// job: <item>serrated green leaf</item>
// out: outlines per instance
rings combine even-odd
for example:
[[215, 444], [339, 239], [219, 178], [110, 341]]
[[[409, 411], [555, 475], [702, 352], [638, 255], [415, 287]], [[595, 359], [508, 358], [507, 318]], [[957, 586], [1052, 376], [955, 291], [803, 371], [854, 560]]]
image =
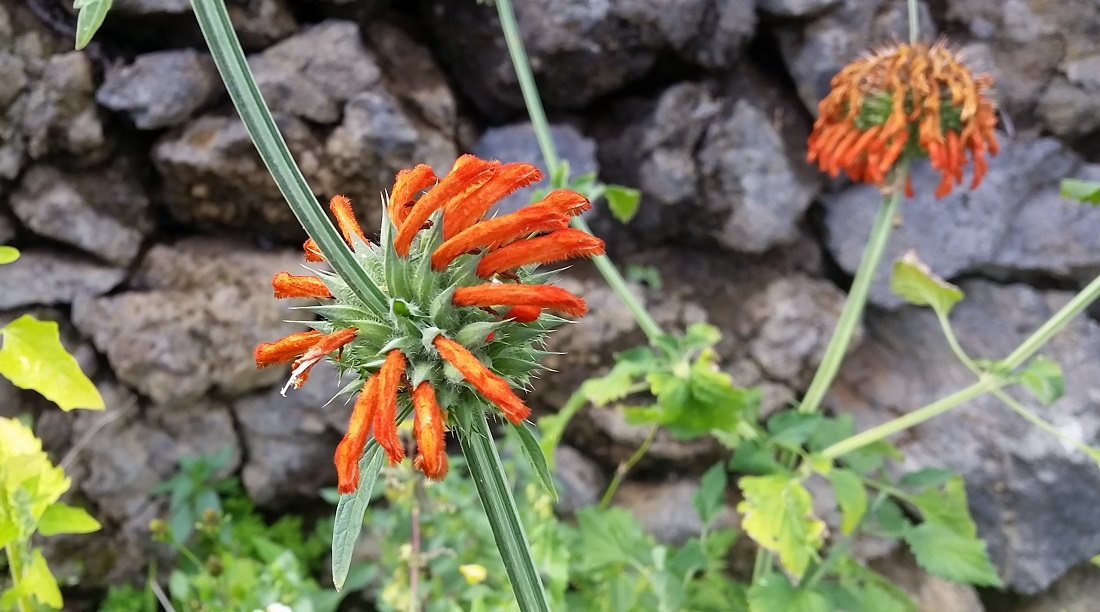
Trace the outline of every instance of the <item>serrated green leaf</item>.
[[912, 602], [902, 593], [894, 590], [889, 590], [877, 584], [867, 584], [862, 591], [860, 612], [908, 612], [914, 609]]
[[890, 281], [890, 290], [911, 304], [931, 307], [945, 317], [954, 305], [963, 298], [963, 293], [955, 286], [935, 275], [917, 256], [915, 252], [911, 250], [895, 263]]
[[791, 410], [786, 410], [774, 414], [767, 422], [767, 429], [772, 435], [772, 443], [784, 448], [797, 451], [803, 446], [824, 419], [820, 413], [802, 413]]
[[633, 564], [648, 565], [651, 559], [651, 552], [656, 544], [631, 514], [622, 508], [613, 507], [603, 510], [596, 507], [586, 507], [579, 510], [576, 514], [579, 535], [585, 554], [576, 560], [576, 571], [582, 573], [593, 571], [610, 566], [629, 566]]
[[783, 467], [776, 459], [774, 449], [754, 440], [746, 440], [737, 447], [728, 465], [730, 471], [739, 473], [760, 475], [783, 471]]
[[861, 521], [867, 509], [867, 497], [866, 490], [860, 477], [851, 470], [843, 469], [835, 469], [828, 475], [842, 516], [842, 533], [846, 535], [851, 533]]
[[0, 245], [0, 265], [12, 263], [18, 259], [20, 255], [19, 251], [13, 247]]
[[75, 49], [80, 50], [87, 46], [103, 23], [112, 4], [112, 0], [77, 0], [74, 5], [78, 12], [75, 41]]
[[1061, 181], [1061, 186], [1060, 193], [1062, 197], [1072, 199], [1082, 203], [1086, 203], [1095, 205], [1100, 204], [1100, 182], [1085, 180], [1068, 178]]
[[945, 484], [958, 475], [954, 471], [941, 468], [925, 468], [905, 474], [898, 481], [901, 486], [918, 488], [939, 487]]
[[639, 190], [616, 185], [605, 185], [602, 194], [607, 200], [609, 209], [614, 217], [620, 222], [625, 224], [632, 220], [636, 214], [639, 206], [641, 194]]
[[38, 523], [38, 533], [47, 536], [59, 534], [79, 534], [95, 532], [101, 528], [101, 524], [82, 508], [70, 506], [61, 502], [55, 502], [46, 508]]
[[718, 463], [706, 471], [702, 477], [699, 489], [694, 493], [692, 503], [698, 514], [703, 525], [709, 525], [717, 516], [724, 504], [726, 487], [726, 469], [722, 463]]
[[76, 361], [61, 345], [57, 322], [39, 321], [28, 315], [23, 315], [0, 330], [3, 341], [0, 351], [0, 373], [18, 387], [37, 391], [66, 411], [78, 408], [104, 410], [104, 403], [98, 391], [92, 383], [81, 371]]
[[822, 546], [826, 528], [824, 522], [813, 515], [812, 498], [800, 481], [788, 475], [744, 476], [739, 483], [745, 499], [738, 505], [738, 511], [743, 515], [742, 529], [763, 547], [777, 554], [783, 567], [793, 575], [801, 576], [811, 561], [817, 558], [817, 552]]
[[721, 331], [713, 325], [705, 323], [695, 323], [688, 326], [680, 342], [685, 349], [690, 350], [701, 350], [715, 346], [721, 339]]
[[1030, 391], [1039, 401], [1046, 405], [1051, 404], [1062, 396], [1064, 392], [1064, 380], [1062, 370], [1058, 363], [1043, 356], [1038, 356], [1031, 360], [1019, 375], [1019, 383]]
[[980, 586], [1000, 587], [1002, 584], [986, 552], [986, 544], [976, 537], [964, 536], [942, 525], [927, 522], [905, 530], [904, 536], [918, 564], [929, 573], [951, 581]]
[[854, 434], [855, 430], [854, 418], [849, 414], [844, 414], [834, 417], [824, 417], [816, 426], [806, 442], [807, 446], [811, 452], [819, 452], [832, 445]]
[[32, 597], [41, 604], [54, 609], [60, 609], [63, 605], [62, 596], [56, 581], [40, 549], [34, 549], [31, 553], [31, 561], [25, 566], [19, 583], [5, 594], [4, 600], [11, 598], [15, 599]]
[[948, 480], [942, 488], [930, 488], [908, 498], [917, 508], [924, 522], [942, 526], [964, 537], [976, 537], [977, 532], [976, 525], [970, 516], [964, 482], [961, 476], [956, 475]]
[[533, 469], [541, 485], [554, 502], [559, 501], [548, 464], [547, 458], [533, 432], [527, 423], [513, 424], [513, 429], [518, 435], [522, 451]]
[[764, 576], [748, 589], [748, 600], [750, 612], [830, 612], [829, 603], [823, 595], [812, 590], [803, 589], [793, 586], [781, 575], [773, 573]]
[[352, 494], [341, 495], [336, 512], [332, 540], [332, 571], [334, 587], [338, 590], [342, 589], [347, 578], [352, 562], [352, 557], [363, 523], [363, 519], [371, 498], [373, 490], [383, 463], [383, 455], [382, 448], [372, 440], [359, 462], [360, 478], [356, 491]]
[[893, 500], [888, 498], [882, 501], [878, 506], [873, 513], [878, 532], [883, 536], [895, 538], [900, 538], [912, 524], [906, 517], [898, 504]]

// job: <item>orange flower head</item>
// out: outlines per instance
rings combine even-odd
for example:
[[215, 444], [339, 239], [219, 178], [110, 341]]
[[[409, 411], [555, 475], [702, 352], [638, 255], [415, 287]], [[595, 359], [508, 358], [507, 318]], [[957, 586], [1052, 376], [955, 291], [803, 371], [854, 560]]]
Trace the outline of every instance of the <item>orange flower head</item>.
[[[591, 207], [584, 195], [568, 190], [554, 190], [537, 202], [514, 212], [487, 219], [492, 206], [505, 196], [542, 178], [538, 170], [529, 164], [486, 161], [469, 155], [459, 158], [450, 172], [440, 178], [425, 164], [399, 172], [387, 203], [379, 243], [370, 243], [359, 226], [348, 199], [338, 195], [329, 203], [341, 234], [368, 276], [386, 297], [384, 307], [361, 301], [344, 279], [329, 273], [308, 277], [279, 272], [271, 282], [277, 298], [315, 298], [322, 303], [310, 308], [324, 320], [313, 323], [315, 329], [256, 347], [257, 366], [293, 361], [294, 370], [287, 388], [301, 386], [312, 367], [327, 355], [342, 373], [362, 382], [348, 386], [359, 390], [346, 434], [338, 446], [334, 458], [340, 494], [355, 493], [361, 476], [360, 462], [372, 437], [393, 465], [407, 456], [398, 425], [411, 414], [416, 451], [413, 466], [431, 480], [441, 480], [447, 474], [446, 435], [449, 429], [461, 428], [470, 411], [492, 411], [518, 427], [531, 413], [516, 390], [527, 388], [545, 353], [540, 349], [548, 332], [566, 317], [579, 317], [587, 311], [584, 300], [564, 289], [542, 282], [548, 275], [534, 272], [538, 265], [603, 253], [603, 241], [568, 226], [570, 219]], [[312, 239], [303, 246], [307, 262], [323, 262], [325, 257]]]
[[842, 169], [852, 180], [879, 185], [887, 183], [899, 159], [926, 156], [942, 178], [935, 192], [937, 198], [947, 195], [955, 185], [962, 183], [968, 155], [973, 164], [971, 190], [978, 186], [987, 168], [986, 154], [997, 155], [998, 145], [995, 135], [996, 111], [991, 95], [992, 79], [989, 75], [974, 75], [957, 54], [942, 41], [935, 44], [894, 45], [858, 59], [843, 68], [832, 80], [832, 89], [819, 105], [819, 114], [809, 138], [807, 159], [835, 178]]

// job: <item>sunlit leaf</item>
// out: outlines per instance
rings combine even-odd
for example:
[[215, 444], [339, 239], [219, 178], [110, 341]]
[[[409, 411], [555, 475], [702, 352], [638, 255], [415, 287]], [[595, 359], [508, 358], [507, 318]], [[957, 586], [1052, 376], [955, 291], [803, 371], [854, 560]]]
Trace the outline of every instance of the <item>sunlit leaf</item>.
[[103, 23], [112, 4], [112, 0], [76, 0], [73, 7], [78, 10], [75, 46], [76, 50], [81, 50], [90, 43], [93, 37]]
[[811, 561], [817, 558], [817, 552], [822, 546], [826, 528], [824, 522], [813, 515], [812, 498], [800, 481], [788, 475], [746, 476], [739, 481], [745, 500], [739, 504], [738, 511], [743, 515], [742, 529], [763, 547], [777, 554], [783, 567], [793, 575], [801, 576]]
[[792, 410], [786, 410], [774, 414], [767, 422], [767, 429], [772, 435], [773, 444], [792, 450], [799, 450], [815, 431], [824, 418], [820, 413], [802, 413]]
[[908, 498], [917, 508], [924, 522], [938, 525], [946, 528], [962, 536], [971, 537], [976, 537], [977, 532], [976, 525], [970, 515], [964, 483], [961, 476], [955, 475], [944, 483], [943, 488], [930, 488]]
[[332, 542], [332, 571], [334, 587], [338, 590], [342, 589], [352, 564], [352, 557], [363, 523], [363, 518], [371, 499], [371, 495], [381, 469], [383, 461], [382, 448], [376, 443], [371, 443], [359, 462], [360, 480], [357, 489], [353, 494], [341, 495], [337, 508], [334, 524]]
[[829, 479], [833, 487], [834, 492], [842, 517], [842, 531], [846, 536], [860, 523], [867, 508], [867, 493], [862, 481], [856, 473], [846, 469], [835, 469], [829, 475]]
[[19, 251], [13, 247], [0, 245], [0, 265], [12, 263], [18, 259], [20, 255]]
[[1027, 389], [1042, 403], [1048, 405], [1060, 398], [1064, 392], [1064, 380], [1062, 370], [1058, 363], [1043, 356], [1038, 356], [1030, 361], [1024, 370], [1019, 373], [1019, 383]]
[[0, 373], [18, 387], [34, 390], [67, 411], [77, 408], [104, 410], [104, 403], [98, 391], [92, 383], [81, 371], [76, 361], [61, 345], [57, 322], [39, 321], [28, 315], [23, 315], [0, 330], [3, 341], [0, 351]]
[[610, 211], [615, 218], [622, 223], [627, 223], [632, 220], [638, 209], [641, 195], [639, 190], [616, 185], [605, 185], [602, 195], [606, 198]]
[[935, 275], [917, 256], [913, 250], [906, 252], [903, 258], [895, 263], [890, 281], [891, 290], [911, 304], [931, 307], [942, 315], [947, 315], [955, 303], [963, 298], [962, 292], [955, 286]]
[[1100, 204], [1100, 182], [1068, 178], [1061, 181], [1061, 196], [1081, 202], [1095, 205]]
[[38, 533], [47, 536], [59, 534], [78, 534], [95, 532], [101, 528], [101, 524], [82, 508], [70, 506], [61, 502], [55, 502], [48, 507], [39, 519], [38, 528]]

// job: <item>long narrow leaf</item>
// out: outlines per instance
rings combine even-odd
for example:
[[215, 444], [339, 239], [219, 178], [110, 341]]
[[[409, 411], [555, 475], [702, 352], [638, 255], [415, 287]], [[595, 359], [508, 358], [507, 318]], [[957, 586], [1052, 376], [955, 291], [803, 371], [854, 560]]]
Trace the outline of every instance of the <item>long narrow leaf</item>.
[[359, 462], [360, 472], [360, 480], [355, 493], [340, 496], [335, 516], [332, 546], [332, 570], [334, 586], [338, 590], [342, 589], [347, 578], [352, 562], [352, 555], [362, 527], [364, 516], [370, 501], [372, 493], [383, 463], [383, 450], [376, 442], [372, 441]]
[[329, 221], [298, 168], [261, 95], [249, 68], [224, 4], [222, 0], [192, 0], [192, 5], [202, 32], [232, 100], [261, 157], [296, 217], [316, 243], [331, 266], [345, 280], [360, 299], [381, 316], [388, 311], [387, 298], [357, 262], [349, 248]]
[[520, 440], [522, 450], [535, 472], [541, 484], [554, 501], [558, 501], [558, 497], [548, 465], [548, 460], [533, 432], [531, 427], [526, 423], [520, 423], [513, 426]]

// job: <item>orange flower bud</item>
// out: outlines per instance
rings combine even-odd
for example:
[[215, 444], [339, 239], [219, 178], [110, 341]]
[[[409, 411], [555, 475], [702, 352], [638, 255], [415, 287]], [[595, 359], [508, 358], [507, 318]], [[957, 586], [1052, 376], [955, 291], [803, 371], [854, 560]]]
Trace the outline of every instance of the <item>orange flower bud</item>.
[[504, 243], [536, 233], [566, 228], [570, 219], [567, 215], [548, 208], [527, 207], [518, 211], [493, 219], [480, 222], [466, 229], [444, 242], [432, 255], [431, 263], [434, 270], [442, 270], [460, 255], [471, 250], [490, 246], [499, 243]]
[[378, 376], [371, 376], [363, 386], [354, 405], [347, 432], [337, 447], [334, 458], [338, 479], [338, 491], [342, 494], [355, 493], [360, 478], [359, 461], [362, 455], [370, 433], [377, 403], [377, 384]]
[[387, 212], [395, 227], [400, 227], [407, 215], [410, 204], [414, 203], [416, 192], [431, 186], [438, 180], [431, 167], [425, 164], [419, 164], [411, 169], [403, 169], [397, 174], [393, 188], [390, 194]]
[[369, 244], [355, 216], [352, 208], [350, 199], [341, 195], [336, 195], [331, 198], [329, 205], [332, 212], [336, 220], [337, 225], [348, 245], [352, 246], [352, 235], [357, 236], [364, 244]]
[[316, 242], [311, 237], [303, 243], [303, 248], [305, 255], [305, 260], [308, 262], [321, 262], [325, 260]]
[[603, 241], [581, 230], [568, 228], [542, 236], [514, 242], [484, 256], [479, 263], [476, 270], [477, 275], [484, 278], [525, 265], [551, 263], [577, 257], [587, 257], [605, 252]]
[[499, 162], [486, 162], [470, 155], [463, 155], [455, 164], [452, 170], [441, 181], [418, 200], [402, 222], [394, 239], [394, 249], [399, 256], [407, 257], [413, 238], [433, 213], [442, 207], [454, 197], [476, 188], [494, 174], [499, 166]]
[[452, 298], [452, 303], [457, 306], [476, 306], [481, 307], [504, 306], [532, 306], [549, 309], [569, 316], [578, 317], [583, 315], [587, 310], [584, 300], [559, 287], [548, 285], [486, 284], [456, 288]]
[[505, 380], [493, 373], [462, 345], [442, 335], [438, 335], [433, 342], [441, 357], [456, 368], [477, 391], [501, 410], [506, 419], [515, 424], [519, 424], [530, 415], [530, 410], [511, 389]]
[[452, 198], [446, 206], [443, 223], [443, 235], [445, 240], [449, 240], [460, 232], [478, 223], [493, 205], [516, 190], [534, 183], [542, 179], [542, 173], [531, 164], [517, 162], [501, 165], [499, 170], [482, 185], [462, 197]]
[[420, 470], [431, 480], [443, 480], [448, 470], [448, 463], [444, 436], [445, 432], [445, 419], [437, 403], [434, 391], [430, 383], [424, 380], [413, 390], [412, 397], [414, 412], [414, 436], [417, 442], [417, 455], [414, 461], [414, 467]]
[[286, 272], [279, 272], [273, 277], [272, 284], [275, 297], [279, 299], [290, 298], [333, 298], [332, 294], [326, 285], [317, 277], [292, 275]]
[[405, 370], [406, 360], [400, 350], [394, 349], [388, 353], [384, 362], [376, 375], [378, 379], [376, 408], [374, 414], [374, 437], [385, 451], [392, 465], [404, 460], [405, 451], [398, 435], [396, 419], [397, 391]]
[[257, 367], [261, 368], [276, 364], [289, 362], [304, 354], [307, 350], [318, 342], [325, 335], [318, 331], [311, 330], [292, 334], [273, 342], [259, 343], [254, 352], [254, 356]]

